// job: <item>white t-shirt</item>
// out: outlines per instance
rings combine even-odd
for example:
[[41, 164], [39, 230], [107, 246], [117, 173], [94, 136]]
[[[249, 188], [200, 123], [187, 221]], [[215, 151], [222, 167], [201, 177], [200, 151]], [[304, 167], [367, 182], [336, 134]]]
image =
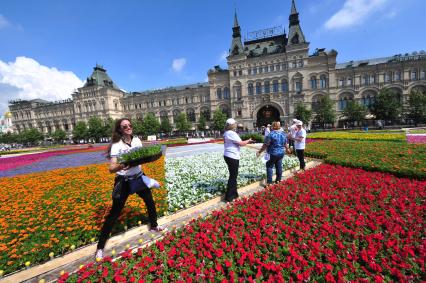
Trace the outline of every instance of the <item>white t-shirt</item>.
[[238, 134], [235, 131], [229, 130], [224, 133], [224, 156], [235, 159], [240, 159], [240, 147], [239, 142], [241, 142], [242, 141]]
[[303, 137], [302, 141], [298, 142], [300, 141], [295, 140], [295, 149], [300, 149], [298, 150], [305, 149], [306, 132], [304, 128], [303, 128], [299, 130], [295, 133], [295, 138], [298, 138]]
[[[111, 148], [110, 156], [113, 157], [117, 157], [122, 154], [127, 152], [132, 148], [136, 147], [140, 147], [143, 145], [142, 144], [141, 140], [137, 137], [133, 137], [130, 146], [122, 141], [121, 139], [119, 142], [113, 144]], [[139, 164], [138, 166], [131, 167], [127, 170], [121, 170], [117, 172], [116, 173], [116, 174], [124, 176], [131, 176], [137, 174], [141, 172], [141, 168]]]
[[290, 134], [293, 139], [295, 136], [296, 131], [297, 133], [297, 127], [295, 124], [291, 126], [290, 125], [289, 130]]

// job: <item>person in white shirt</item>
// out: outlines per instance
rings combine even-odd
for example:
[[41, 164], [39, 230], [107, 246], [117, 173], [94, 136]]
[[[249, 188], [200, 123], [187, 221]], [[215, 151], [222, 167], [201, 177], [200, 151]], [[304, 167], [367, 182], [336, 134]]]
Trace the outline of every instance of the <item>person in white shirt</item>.
[[271, 126], [272, 125], [268, 124], [265, 129], [264, 135], [265, 139], [270, 133], [271, 131]]
[[226, 163], [228, 167], [229, 175], [225, 197], [225, 202], [230, 202], [237, 198], [238, 198], [237, 183], [237, 179], [239, 166], [240, 154], [240, 147], [245, 146], [251, 142], [253, 142], [251, 138], [243, 142], [237, 133], [236, 134], [237, 124], [234, 118], [229, 118], [226, 122], [225, 128], [224, 139], [224, 158]]
[[[119, 163], [117, 159], [120, 154], [124, 153], [133, 148], [142, 146], [141, 140], [137, 137], [132, 135], [132, 127], [130, 119], [126, 118], [123, 118], [116, 121], [113, 131], [111, 141], [107, 151], [110, 159], [109, 172], [112, 173], [116, 173], [114, 185], [113, 200], [112, 208], [106, 218], [100, 233], [95, 259], [99, 260], [103, 258], [103, 250], [114, 225], [122, 210], [130, 193], [130, 190], [127, 178], [131, 178], [142, 173], [140, 165], [130, 167], [130, 166]], [[151, 191], [147, 186], [146, 188], [136, 194], [143, 199], [147, 208], [151, 231], [161, 232], [165, 229], [157, 224], [157, 214], [154, 200]], [[122, 186], [115, 186], [121, 181]]]
[[295, 143], [295, 148], [297, 156], [299, 160], [300, 166], [300, 170], [305, 170], [304, 152], [305, 148], [306, 134], [306, 130], [302, 127], [303, 123], [302, 121], [298, 121], [296, 124], [297, 128], [294, 139]]
[[292, 125], [288, 128], [289, 134], [288, 133], [289, 145], [290, 149], [292, 149], [294, 153], [295, 152], [294, 145], [294, 141], [296, 131], [297, 133], [297, 128], [296, 124], [300, 121], [297, 119], [293, 119], [292, 121]]

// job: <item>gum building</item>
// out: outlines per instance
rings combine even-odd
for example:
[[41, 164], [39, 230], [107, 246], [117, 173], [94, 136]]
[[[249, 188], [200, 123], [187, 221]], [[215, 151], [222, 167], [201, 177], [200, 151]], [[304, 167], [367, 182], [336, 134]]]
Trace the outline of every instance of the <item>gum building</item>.
[[[422, 51], [379, 58], [337, 63], [336, 59], [338, 54], [337, 50], [315, 49], [310, 51], [310, 45], [303, 32], [294, 0], [291, 5], [288, 26], [288, 35], [281, 26], [247, 33], [243, 40], [239, 21], [235, 13], [226, 70], [217, 65], [208, 71], [208, 82], [197, 83], [154, 90], [127, 92], [122, 91], [110, 77], [102, 66], [97, 65], [82, 87], [72, 94], [69, 100], [50, 102], [39, 99], [26, 101], [20, 100], [11, 101], [9, 106], [15, 130], [19, 132], [34, 127], [47, 134], [61, 128], [70, 134], [77, 121], [86, 121], [94, 115], [103, 119], [125, 117], [142, 120], [147, 113], [152, 113], [160, 120], [166, 118], [173, 124], [179, 113], [184, 112], [195, 127], [202, 115], [210, 122], [214, 111], [219, 108], [230, 117], [235, 117], [244, 128], [251, 129], [279, 120], [287, 123], [293, 118], [296, 104], [302, 103], [315, 114], [315, 110], [322, 96], [329, 96], [333, 102], [337, 115], [341, 120], [341, 112], [351, 100], [367, 106], [373, 102], [376, 94], [382, 89], [389, 89], [395, 92], [405, 105], [409, 93], [414, 90], [426, 91], [426, 53]], [[342, 121], [337, 120], [336, 125], [341, 127]]]

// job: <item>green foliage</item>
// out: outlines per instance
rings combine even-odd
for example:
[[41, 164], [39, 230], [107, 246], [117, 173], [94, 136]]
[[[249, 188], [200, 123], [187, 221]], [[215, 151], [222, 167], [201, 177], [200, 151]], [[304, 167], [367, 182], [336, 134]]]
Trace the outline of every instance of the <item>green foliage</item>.
[[191, 125], [189, 121], [187, 119], [186, 113], [182, 112], [177, 116], [175, 123], [176, 128], [178, 132], [185, 132], [190, 130]]
[[0, 134], [0, 143], [10, 144], [13, 143], [17, 143], [18, 141], [18, 134], [13, 134], [15, 133], [6, 132], [8, 133]]
[[327, 96], [323, 96], [319, 102], [317, 112], [316, 110], [316, 115], [315, 119], [323, 128], [327, 124], [332, 124], [335, 122], [336, 116], [334, 105], [331, 99], [326, 95]]
[[169, 117], [163, 117], [162, 119], [161, 117], [160, 130], [165, 133], [168, 133], [172, 132], [173, 129], [168, 118]]
[[57, 141], [57, 143], [62, 141], [66, 139], [67, 139], [67, 135], [65, 131], [61, 129], [56, 130], [54, 133], [53, 132], [51, 136], [56, 143]]
[[97, 142], [99, 142], [100, 138], [105, 136], [104, 135], [105, 133], [103, 121], [100, 118], [96, 117], [91, 117], [88, 122], [88, 137], [93, 139]]
[[311, 111], [307, 109], [303, 103], [299, 102], [296, 106], [294, 116], [295, 114], [295, 118], [302, 121], [306, 124], [308, 124], [311, 119], [312, 113]]
[[160, 124], [156, 117], [152, 113], [148, 113], [144, 118], [142, 122], [142, 131], [144, 135], [149, 136], [147, 135], [152, 135], [158, 133], [160, 128]]
[[411, 91], [408, 98], [408, 108], [406, 114], [407, 118], [412, 119], [415, 125], [416, 124], [421, 123], [425, 123], [426, 121], [426, 95], [425, 91], [415, 90], [416, 91]]
[[105, 123], [103, 127], [103, 137], [111, 137], [112, 135], [112, 131], [115, 124], [115, 122], [111, 117], [107, 117], [109, 118], [105, 121]]
[[88, 138], [88, 131], [86, 123], [83, 121], [78, 121], [72, 132], [74, 141], [80, 140], [84, 140]]
[[352, 123], [354, 122], [358, 122], [358, 123], [362, 122], [365, 118], [367, 111], [366, 107], [357, 103], [353, 101], [349, 101], [347, 104], [346, 108], [343, 110], [342, 114], [346, 117], [347, 121]]
[[374, 101], [371, 107], [371, 113], [375, 115], [376, 119], [385, 120], [396, 120], [401, 113], [401, 109], [402, 105], [398, 94], [391, 90], [387, 89], [383, 89], [375, 96]]
[[30, 128], [32, 129], [29, 129], [20, 134], [20, 138], [23, 144], [24, 143], [33, 145], [44, 139], [44, 138], [43, 134], [36, 129], [34, 128]]
[[213, 129], [216, 130], [223, 131], [226, 123], [227, 117], [225, 113], [224, 114], [220, 108], [217, 108], [213, 115]]
[[243, 140], [247, 140], [251, 138], [253, 140], [258, 143], [263, 143], [264, 141], [264, 136], [260, 134], [256, 133], [252, 133], [248, 134], [245, 134], [241, 135], [241, 139]]
[[133, 134], [140, 136], [144, 135], [144, 130], [142, 121], [138, 119], [134, 119], [136, 120], [132, 120]]
[[161, 152], [161, 145], [154, 145], [150, 146], [138, 147], [131, 150], [127, 153], [123, 154], [118, 157], [118, 162], [126, 164], [126, 163], [130, 163], [133, 161], [154, 156], [160, 154]]
[[204, 115], [201, 115], [198, 123], [198, 128], [200, 131], [204, 131], [206, 126], [206, 119]]

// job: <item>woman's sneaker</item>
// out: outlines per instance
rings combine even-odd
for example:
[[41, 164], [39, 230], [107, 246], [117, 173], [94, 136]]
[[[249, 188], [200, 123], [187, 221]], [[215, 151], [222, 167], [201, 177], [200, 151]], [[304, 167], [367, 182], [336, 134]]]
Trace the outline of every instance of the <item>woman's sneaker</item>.
[[164, 227], [159, 225], [155, 227], [150, 227], [149, 231], [160, 232], [162, 232], [168, 230]]
[[95, 257], [95, 261], [99, 262], [100, 261], [103, 259], [103, 251], [102, 249], [98, 249], [96, 252]]

